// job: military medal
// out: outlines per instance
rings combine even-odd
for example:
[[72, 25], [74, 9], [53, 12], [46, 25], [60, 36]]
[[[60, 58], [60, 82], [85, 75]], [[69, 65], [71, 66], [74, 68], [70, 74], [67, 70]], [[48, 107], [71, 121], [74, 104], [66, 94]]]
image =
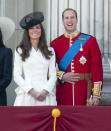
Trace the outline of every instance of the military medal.
[[79, 60], [80, 63], [84, 65], [86, 62], [87, 61], [85, 57], [83, 55]]
[[83, 51], [83, 48], [81, 43], [80, 47], [80, 51]]

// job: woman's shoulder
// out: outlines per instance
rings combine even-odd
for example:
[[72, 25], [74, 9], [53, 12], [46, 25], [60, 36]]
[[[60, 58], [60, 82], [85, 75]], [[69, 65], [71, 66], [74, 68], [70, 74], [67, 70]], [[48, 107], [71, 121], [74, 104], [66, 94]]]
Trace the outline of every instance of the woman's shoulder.
[[54, 52], [54, 49], [53, 48], [49, 46], [48, 49], [50, 51]]
[[55, 52], [53, 48], [49, 46], [48, 49], [48, 50], [52, 52], [52, 56], [55, 56]]
[[21, 54], [22, 53], [22, 49], [20, 47], [15, 49], [15, 53]]

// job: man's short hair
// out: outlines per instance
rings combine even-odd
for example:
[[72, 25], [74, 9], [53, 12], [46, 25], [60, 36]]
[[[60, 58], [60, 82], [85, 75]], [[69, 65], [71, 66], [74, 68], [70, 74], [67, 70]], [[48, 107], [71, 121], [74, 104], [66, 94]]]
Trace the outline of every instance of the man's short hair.
[[71, 8], [67, 8], [63, 11], [62, 16], [62, 20], [64, 17], [64, 13], [67, 11], [72, 11], [76, 14], [75, 15], [77, 19], [77, 11]]

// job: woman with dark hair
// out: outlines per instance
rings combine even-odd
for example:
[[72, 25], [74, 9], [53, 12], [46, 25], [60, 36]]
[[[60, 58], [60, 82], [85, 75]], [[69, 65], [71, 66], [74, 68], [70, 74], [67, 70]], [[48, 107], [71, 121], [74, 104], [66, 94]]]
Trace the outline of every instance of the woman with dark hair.
[[44, 19], [43, 13], [39, 12], [35, 12], [25, 16], [20, 22], [20, 26], [24, 29], [23, 39], [17, 47], [15, 51], [14, 70], [14, 79], [18, 86], [15, 90], [16, 94], [17, 94], [14, 105], [17, 106], [28, 106], [47, 105], [56, 105], [55, 85], [56, 79], [56, 75], [55, 58], [55, 54], [53, 48], [47, 46], [44, 29], [41, 23]]
[[4, 46], [4, 42], [5, 42], [10, 38], [13, 33], [15, 29], [15, 26], [13, 22], [10, 18], [4, 17], [0, 17], [0, 106], [6, 106], [7, 104], [6, 88], [10, 83], [12, 78], [12, 50], [10, 48], [6, 48], [5, 44]]

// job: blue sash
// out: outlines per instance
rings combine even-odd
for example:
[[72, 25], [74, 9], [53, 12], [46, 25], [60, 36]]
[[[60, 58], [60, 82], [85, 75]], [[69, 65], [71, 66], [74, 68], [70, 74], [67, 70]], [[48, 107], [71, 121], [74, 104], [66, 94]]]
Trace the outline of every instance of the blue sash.
[[73, 58], [74, 60], [74, 58], [80, 50], [80, 46], [82, 43], [82, 47], [83, 47], [85, 43], [89, 40], [91, 36], [89, 35], [81, 34], [78, 38], [72, 45], [66, 53], [61, 60], [59, 64], [59, 69], [63, 71], [66, 71], [67, 67], [68, 67], [72, 60]]

